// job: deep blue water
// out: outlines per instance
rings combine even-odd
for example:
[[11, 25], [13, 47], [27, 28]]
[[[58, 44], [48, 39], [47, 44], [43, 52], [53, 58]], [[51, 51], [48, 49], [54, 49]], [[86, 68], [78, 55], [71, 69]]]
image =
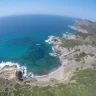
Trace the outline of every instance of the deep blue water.
[[[49, 53], [52, 52], [52, 49], [50, 45], [46, 43], [45, 42], [46, 39], [48, 39], [48, 36], [52, 35], [56, 36], [60, 36], [61, 37], [64, 32], [67, 32], [72, 33], [73, 31], [67, 26], [69, 25], [73, 25], [74, 23], [74, 18], [58, 16], [44, 15], [24, 15], [20, 16], [14, 16], [4, 17], [0, 18], [0, 62], [3, 61], [8, 61], [17, 62], [21, 65], [26, 65], [28, 69], [28, 71], [32, 71], [35, 74], [41, 75], [42, 74], [46, 74], [51, 71], [51, 70], [60, 66], [60, 63], [58, 59], [54, 57], [49, 56]], [[38, 46], [36, 44], [42, 44]]]

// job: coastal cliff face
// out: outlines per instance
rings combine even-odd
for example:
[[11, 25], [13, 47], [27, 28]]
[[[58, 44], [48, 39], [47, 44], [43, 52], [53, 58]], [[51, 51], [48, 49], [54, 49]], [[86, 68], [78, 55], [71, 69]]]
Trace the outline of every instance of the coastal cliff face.
[[[21, 80], [22, 76], [21, 75], [21, 79], [19, 73], [23, 74], [23, 69], [19, 69], [18, 70], [17, 65], [11, 65], [13, 66], [5, 65], [0, 71], [0, 78], [1, 78], [5, 79], [10, 80], [14, 79]], [[17, 75], [17, 73], [18, 73], [18, 74]]]

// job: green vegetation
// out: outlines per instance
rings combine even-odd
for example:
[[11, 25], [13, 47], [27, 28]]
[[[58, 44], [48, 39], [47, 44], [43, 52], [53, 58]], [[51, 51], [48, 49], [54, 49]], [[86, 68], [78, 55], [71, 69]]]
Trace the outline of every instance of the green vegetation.
[[15, 89], [19, 89], [20, 88], [20, 84], [18, 82], [14, 87]]
[[92, 36], [89, 37], [89, 38], [91, 42], [92, 47], [93, 46], [96, 46], [96, 35]]
[[[89, 33], [86, 34], [87, 33], [77, 32], [73, 34], [76, 35], [77, 39], [67, 39], [67, 38], [64, 38], [60, 40], [62, 41], [62, 44], [61, 45], [62, 47], [65, 47], [65, 48], [72, 48], [76, 46], [83, 45], [84, 44], [84, 45], [92, 44], [92, 42], [95, 43], [96, 40], [92, 40], [90, 41], [90, 38], [92, 39], [93, 38], [93, 34], [89, 34]], [[87, 38], [87, 39], [86, 39]], [[89, 38], [89, 39], [88, 39]], [[95, 38], [94, 38], [95, 39]], [[92, 41], [92, 42], [91, 41]]]
[[[91, 33], [87, 33], [86, 35], [86, 33], [76, 32], [75, 34], [76, 36], [80, 36], [85, 43], [85, 44], [89, 44], [93, 46], [96, 46], [96, 35]], [[96, 32], [95, 31], [95, 33], [96, 33]], [[85, 39], [86, 39], [86, 40], [85, 41]]]
[[89, 53], [86, 55], [93, 56], [95, 55], [91, 53]]
[[85, 33], [80, 32], [76, 32], [75, 35], [78, 36], [79, 36], [84, 40], [89, 36], [93, 36], [93, 34]]
[[33, 87], [29, 85], [23, 84], [21, 85], [17, 83], [14, 87], [15, 88], [11, 89], [5, 88], [6, 91], [2, 92], [4, 91], [1, 92], [0, 90], [0, 96], [12, 96], [10, 95], [14, 94], [14, 96], [96, 96], [96, 68], [92, 69], [88, 69], [75, 72], [73, 77], [71, 79], [70, 83], [65, 85], [66, 84], [58, 84], [54, 86], [49, 86], [43, 87], [35, 86]]
[[89, 33], [88, 33], [77, 32], [73, 34], [76, 35], [77, 39], [71, 39], [63, 38], [61, 39], [62, 43], [61, 46], [69, 49], [70, 48], [72, 48], [76, 46], [83, 45], [87, 45], [96, 46], [96, 35]]
[[81, 53], [77, 54], [74, 55], [74, 57], [77, 62], [81, 61], [82, 58], [88, 55], [84, 52]]
[[65, 38], [61, 39], [62, 43], [61, 46], [69, 49], [70, 48], [72, 48], [79, 45], [83, 44], [82, 41], [78, 40], [70, 39], [72, 40], [67, 39], [63, 39]]
[[94, 54], [90, 53], [89, 53], [81, 52], [83, 53], [75, 54], [74, 57], [77, 62], [81, 61], [82, 58], [84, 63], [85, 63], [84, 60], [83, 56], [84, 57], [89, 55], [90, 56], [94, 56]]

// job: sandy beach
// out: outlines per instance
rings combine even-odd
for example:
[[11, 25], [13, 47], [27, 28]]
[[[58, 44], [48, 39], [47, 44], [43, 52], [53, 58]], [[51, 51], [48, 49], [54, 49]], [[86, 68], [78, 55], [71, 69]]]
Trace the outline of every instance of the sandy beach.
[[39, 81], [50, 81], [48, 80], [55, 78], [53, 79], [59, 80], [63, 80], [66, 74], [64, 74], [65, 67], [68, 63], [68, 61], [66, 59], [61, 66], [59, 68], [52, 72], [47, 75], [34, 77]]

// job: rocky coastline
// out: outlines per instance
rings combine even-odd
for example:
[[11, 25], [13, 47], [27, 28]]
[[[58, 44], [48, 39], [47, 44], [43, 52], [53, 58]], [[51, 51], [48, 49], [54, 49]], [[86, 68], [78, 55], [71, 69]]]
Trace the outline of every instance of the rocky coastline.
[[[21, 78], [22, 79], [27, 82], [29, 81], [30, 83], [27, 84], [36, 85], [41, 85], [41, 86], [45, 85], [49, 85], [51, 81], [51, 84], [56, 83], [66, 83], [70, 82], [70, 79], [73, 75], [75, 71], [89, 68], [93, 68], [93, 64], [95, 64], [96, 60], [96, 47], [92, 45], [95, 41], [93, 43], [89, 41], [92, 40], [89, 38], [93, 38], [93, 35], [89, 35], [89, 32], [87, 30], [83, 29], [80, 26], [83, 24], [79, 23], [79, 25], [80, 30], [75, 25], [72, 27], [71, 28], [80, 31], [62, 38], [61, 37], [49, 36], [49, 39], [45, 41], [47, 42], [47, 43], [52, 45], [53, 53], [48, 53], [52, 56], [56, 56], [60, 60], [61, 64], [61, 66], [52, 72], [46, 75], [40, 76], [36, 76], [30, 75], [29, 77], [25, 78], [22, 77], [22, 75], [24, 72], [24, 68], [17, 68], [17, 66], [15, 65], [9, 66], [7, 65], [0, 70], [0, 77], [4, 78], [5, 79], [14, 79], [14, 78], [19, 82], [17, 79], [19, 78], [19, 79]], [[88, 26], [90, 25], [86, 25], [86, 23], [84, 25]], [[77, 24], [79, 22], [78, 20]], [[19, 77], [17, 76], [20, 76], [20, 78]], [[7, 74], [4, 74], [5, 73]]]

